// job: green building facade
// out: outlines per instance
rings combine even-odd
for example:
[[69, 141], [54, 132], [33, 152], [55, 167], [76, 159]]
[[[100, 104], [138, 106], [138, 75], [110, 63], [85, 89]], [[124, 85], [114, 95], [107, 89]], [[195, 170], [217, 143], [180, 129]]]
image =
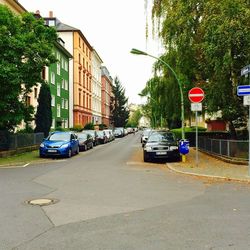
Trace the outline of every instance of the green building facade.
[[69, 60], [73, 57], [64, 47], [63, 40], [59, 39], [55, 46], [54, 50], [57, 61], [56, 63], [52, 64], [48, 67], [48, 81], [50, 88], [52, 101], [51, 99], [52, 117], [52, 125], [51, 129], [62, 128], [69, 128], [69, 116], [71, 111], [69, 109], [69, 90], [70, 92], [69, 83]]

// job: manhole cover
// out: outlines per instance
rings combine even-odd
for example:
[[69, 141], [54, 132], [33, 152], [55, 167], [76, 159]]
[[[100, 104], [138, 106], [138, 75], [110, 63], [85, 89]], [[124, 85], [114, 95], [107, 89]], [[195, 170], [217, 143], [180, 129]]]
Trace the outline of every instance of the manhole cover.
[[27, 204], [34, 205], [44, 206], [54, 204], [58, 202], [60, 200], [56, 199], [46, 198], [41, 198], [39, 199], [34, 199], [26, 201]]

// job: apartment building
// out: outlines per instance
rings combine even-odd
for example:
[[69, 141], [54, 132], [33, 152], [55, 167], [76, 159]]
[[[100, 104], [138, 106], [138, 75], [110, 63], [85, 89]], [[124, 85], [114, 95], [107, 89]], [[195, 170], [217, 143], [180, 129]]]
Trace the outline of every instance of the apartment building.
[[98, 55], [97, 51], [93, 49], [92, 58], [92, 123], [95, 124], [101, 124], [102, 122], [102, 98], [101, 100], [102, 92], [101, 73], [101, 67], [103, 62], [99, 55]]
[[103, 66], [101, 67], [101, 71], [102, 93], [102, 123], [108, 126], [108, 127], [111, 126], [111, 121], [110, 117], [111, 113], [110, 114], [111, 102], [112, 88], [113, 80], [108, 70], [105, 66]]
[[57, 18], [53, 17], [53, 12], [50, 12], [49, 17], [45, 19], [47, 25], [55, 27], [59, 35], [65, 42], [65, 47], [73, 57], [69, 64], [69, 71], [73, 73], [71, 73], [69, 79], [70, 84], [69, 89], [69, 111], [74, 115], [70, 115], [69, 121], [70, 127], [76, 126], [80, 126], [84, 127], [88, 123], [92, 122], [92, 51], [92, 47], [86, 38], [81, 31], [81, 30], [60, 22]]
[[69, 62], [73, 56], [64, 48], [65, 44], [62, 39], [58, 39], [58, 41], [55, 45], [54, 50], [57, 60], [57, 62], [49, 66], [44, 68], [43, 75], [44, 80], [49, 84], [51, 93], [52, 123], [52, 129], [60, 127], [65, 128], [69, 128], [69, 118], [70, 114], [69, 109]]

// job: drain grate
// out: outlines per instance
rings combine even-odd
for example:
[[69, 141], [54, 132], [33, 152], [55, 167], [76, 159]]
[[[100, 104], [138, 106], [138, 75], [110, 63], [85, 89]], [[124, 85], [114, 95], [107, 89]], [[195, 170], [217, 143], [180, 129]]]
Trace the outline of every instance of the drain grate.
[[44, 198], [38, 198], [40, 199], [35, 199], [29, 200], [24, 203], [26, 203], [30, 205], [46, 206], [49, 205], [54, 204], [60, 201], [58, 199]]

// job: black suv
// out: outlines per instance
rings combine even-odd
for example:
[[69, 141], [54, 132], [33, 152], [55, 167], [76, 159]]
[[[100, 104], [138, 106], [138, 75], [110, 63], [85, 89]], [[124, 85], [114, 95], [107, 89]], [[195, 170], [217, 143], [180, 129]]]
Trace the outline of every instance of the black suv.
[[165, 159], [163, 160], [171, 159], [179, 161], [180, 160], [180, 156], [178, 144], [177, 139], [176, 141], [175, 136], [172, 132], [166, 131], [153, 131], [150, 135], [143, 149], [144, 161], [145, 162], [151, 161], [157, 159]]

